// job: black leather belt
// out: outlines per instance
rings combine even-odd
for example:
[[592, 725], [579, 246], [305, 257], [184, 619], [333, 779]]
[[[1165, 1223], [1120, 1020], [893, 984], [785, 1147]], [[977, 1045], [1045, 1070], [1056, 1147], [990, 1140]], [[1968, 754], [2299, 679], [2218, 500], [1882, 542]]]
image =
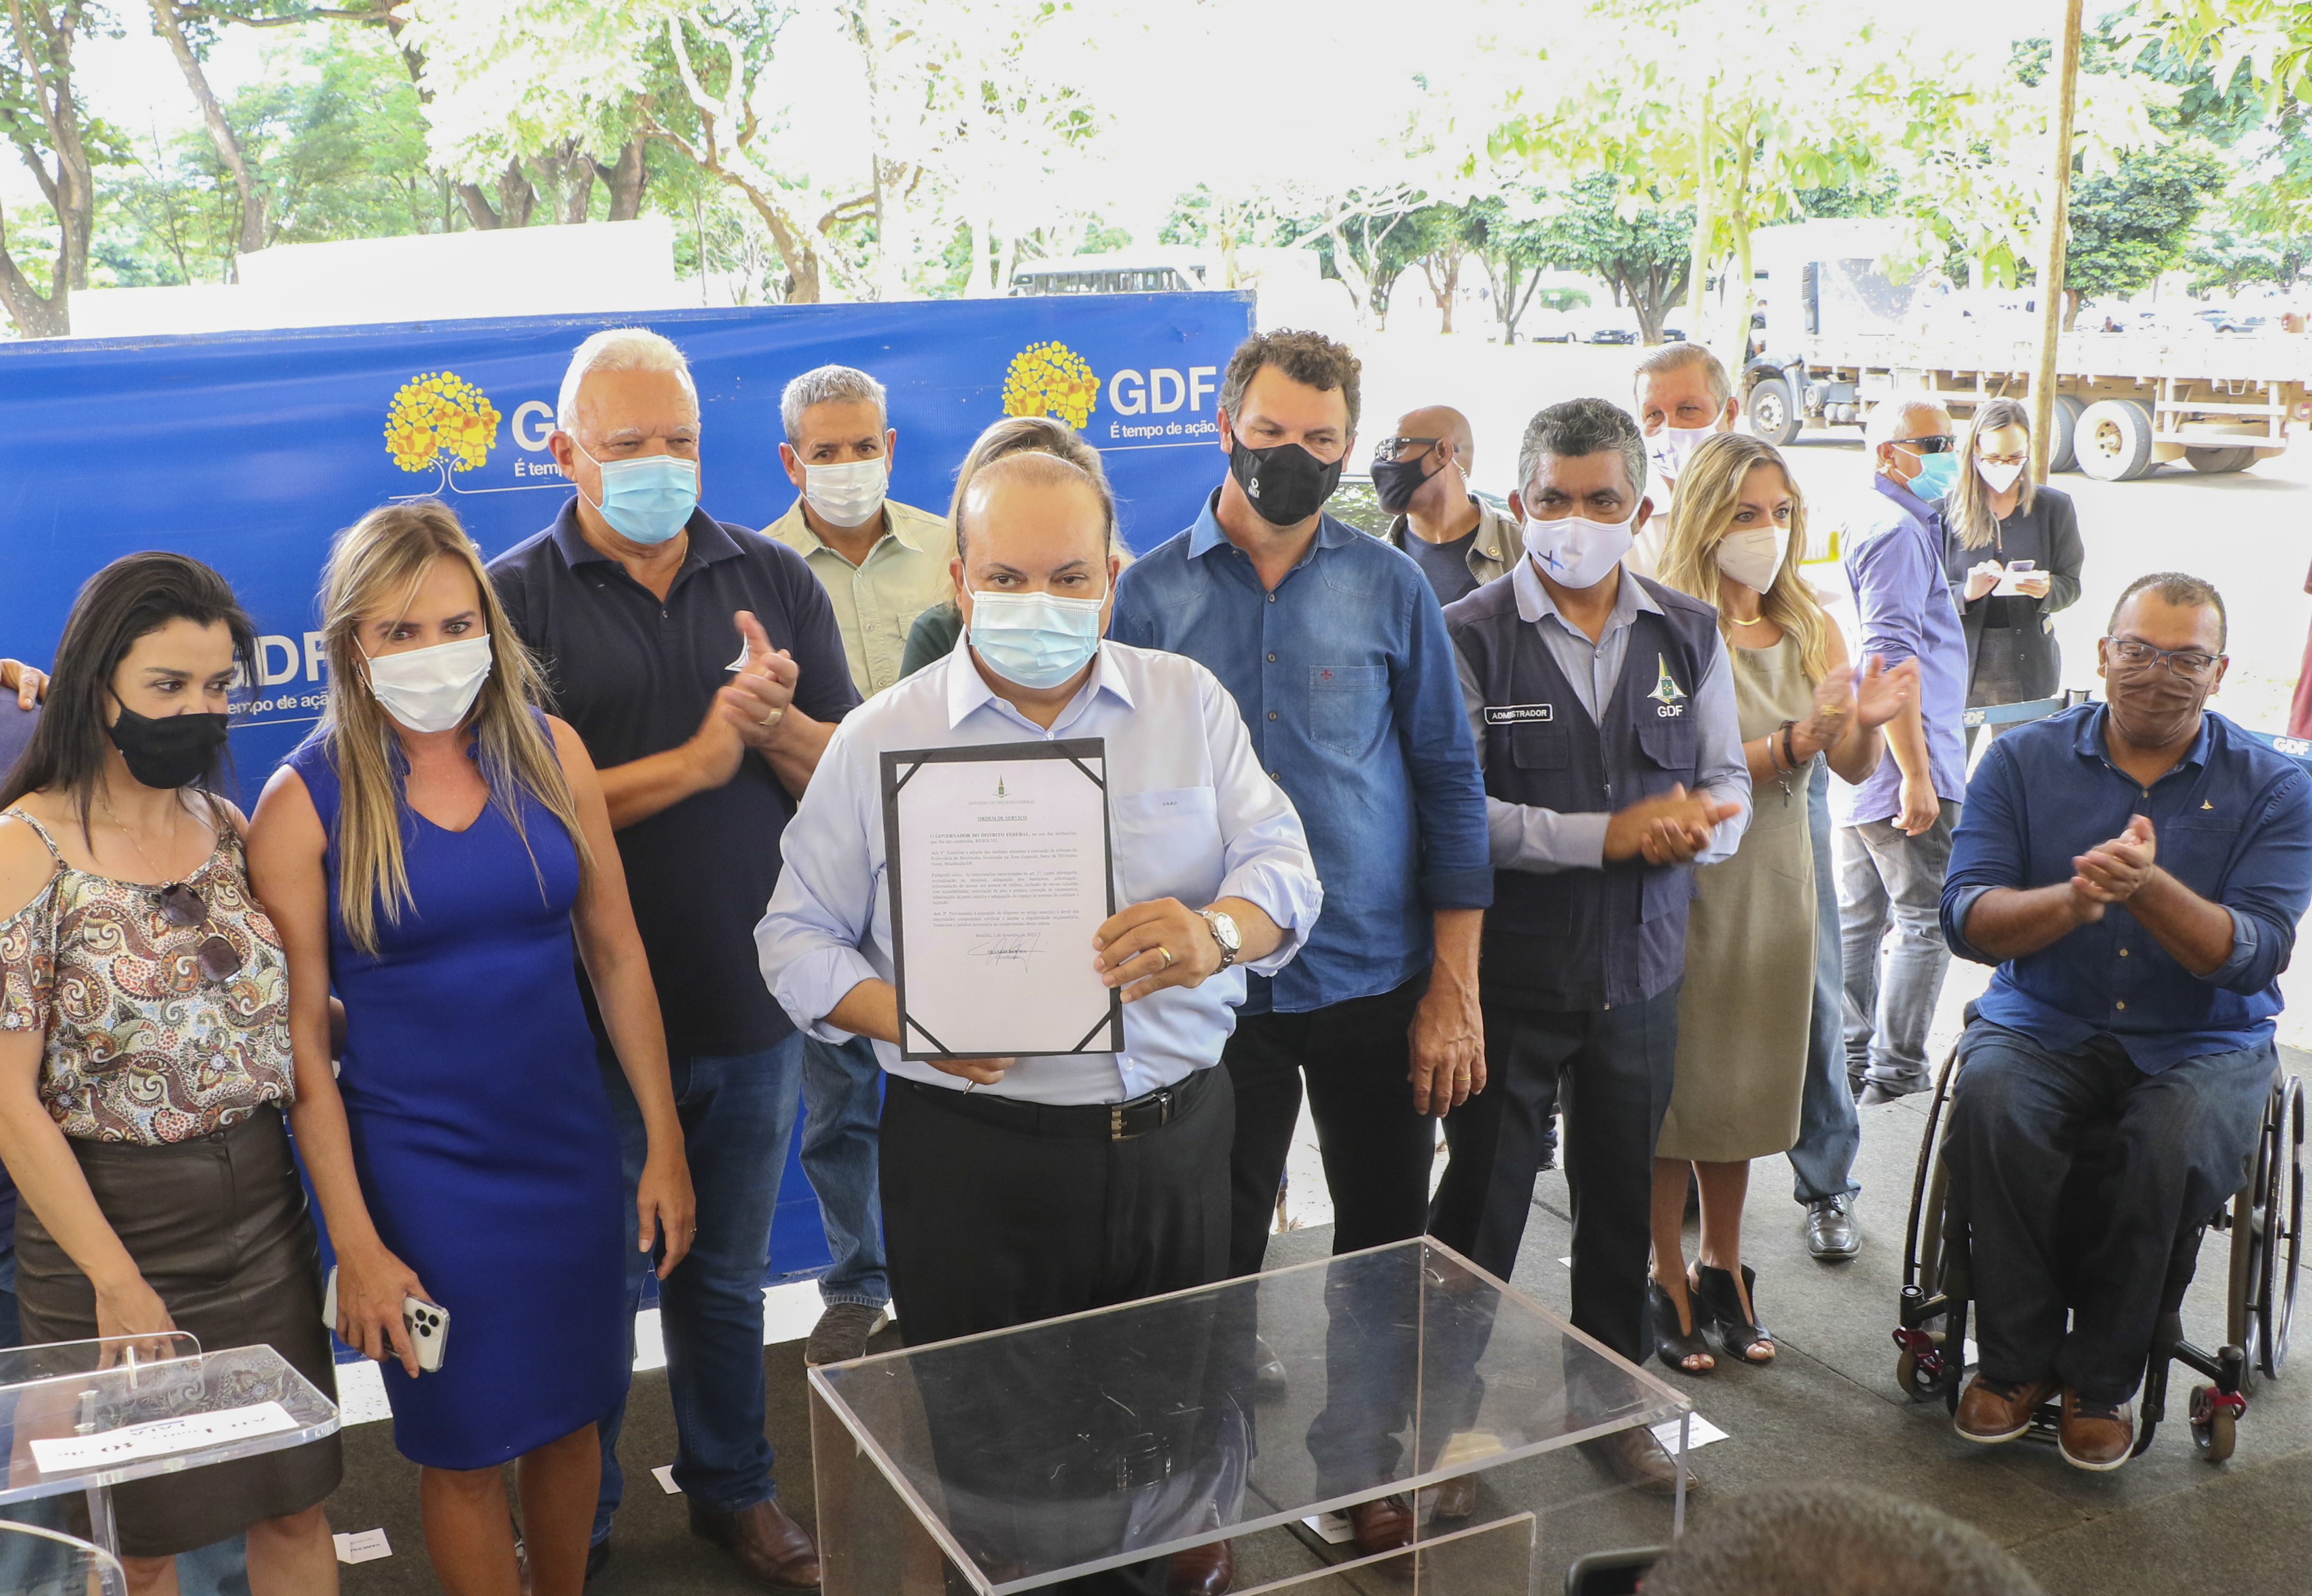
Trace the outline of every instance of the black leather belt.
[[1218, 1073], [1218, 1066], [1196, 1070], [1183, 1081], [1125, 1101], [1110, 1104], [1062, 1105], [1026, 1102], [984, 1092], [966, 1092], [909, 1080], [898, 1083], [923, 1099], [949, 1112], [1027, 1134], [1058, 1136], [1090, 1136], [1112, 1141], [1131, 1140], [1161, 1128], [1188, 1112], [1210, 1088], [1210, 1077]]

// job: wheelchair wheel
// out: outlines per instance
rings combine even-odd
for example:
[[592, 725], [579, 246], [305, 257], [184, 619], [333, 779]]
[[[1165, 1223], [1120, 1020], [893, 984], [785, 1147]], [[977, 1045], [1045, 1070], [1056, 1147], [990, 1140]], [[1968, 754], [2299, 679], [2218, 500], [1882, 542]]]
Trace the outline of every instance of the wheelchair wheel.
[[2255, 1317], [2257, 1339], [2254, 1358], [2265, 1377], [2278, 1379], [2284, 1366], [2298, 1284], [2303, 1232], [2305, 1109], [2302, 1082], [2291, 1077], [2277, 1095], [2280, 1110], [2268, 1132], [2261, 1197], [2263, 1220]]
[[2236, 1418], [2231, 1407], [2213, 1403], [2214, 1388], [2205, 1385], [2194, 1386], [2190, 1399], [2190, 1427], [2195, 1447], [2206, 1462], [2220, 1463], [2230, 1459], [2236, 1444]]

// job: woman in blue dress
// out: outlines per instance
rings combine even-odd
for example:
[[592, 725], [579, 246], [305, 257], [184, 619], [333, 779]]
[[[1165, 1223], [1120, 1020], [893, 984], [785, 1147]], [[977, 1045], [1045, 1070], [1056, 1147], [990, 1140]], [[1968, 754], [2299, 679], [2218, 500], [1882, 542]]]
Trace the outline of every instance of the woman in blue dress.
[[[333, 688], [322, 723], [269, 783], [250, 829], [250, 874], [287, 951], [302, 1151], [337, 1253], [337, 1330], [351, 1346], [383, 1361], [398, 1449], [423, 1467], [421, 1504], [429, 1556], [452, 1596], [516, 1596], [520, 1579], [499, 1469], [516, 1460], [524, 1545], [537, 1596], [580, 1596], [600, 1474], [596, 1422], [624, 1391], [628, 1353], [620, 1247], [662, 1248], [661, 1277], [679, 1261], [692, 1236], [692, 1198], [655, 997], [596, 773], [574, 732], [537, 709], [537, 671], [499, 609], [476, 550], [447, 507], [424, 500], [375, 511], [337, 537], [324, 583]], [[573, 964], [573, 941], [649, 1132], [636, 1215], [622, 1215], [619, 1144]], [[405, 1296], [438, 1305], [449, 1319], [440, 1370], [423, 1373], [402, 1318]], [[330, 1068], [328, 999], [333, 986], [346, 1012], [340, 1074]]]

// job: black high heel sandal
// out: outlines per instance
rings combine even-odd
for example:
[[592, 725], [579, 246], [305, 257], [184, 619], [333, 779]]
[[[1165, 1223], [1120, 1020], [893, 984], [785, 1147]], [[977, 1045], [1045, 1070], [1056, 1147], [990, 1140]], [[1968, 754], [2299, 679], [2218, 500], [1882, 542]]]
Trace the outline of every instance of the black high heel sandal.
[[[1678, 1308], [1658, 1280], [1649, 1276], [1647, 1286], [1647, 1310], [1651, 1320], [1657, 1357], [1673, 1372], [1686, 1375], [1703, 1375], [1712, 1372], [1715, 1361], [1697, 1323], [1694, 1330], [1680, 1333], [1682, 1320]], [[1684, 1360], [1695, 1356], [1713, 1360], [1698, 1367], [1687, 1367]]]
[[1716, 1326], [1728, 1354], [1750, 1365], [1762, 1366], [1773, 1361], [1773, 1351], [1764, 1357], [1752, 1357], [1751, 1351], [1762, 1343], [1773, 1347], [1773, 1333], [1743, 1312], [1743, 1301], [1747, 1298], [1755, 1313], [1755, 1272], [1748, 1265], [1740, 1265], [1741, 1286], [1738, 1293], [1731, 1272], [1696, 1263], [1689, 1282], [1690, 1297], [1700, 1303], [1697, 1322], [1705, 1311]]

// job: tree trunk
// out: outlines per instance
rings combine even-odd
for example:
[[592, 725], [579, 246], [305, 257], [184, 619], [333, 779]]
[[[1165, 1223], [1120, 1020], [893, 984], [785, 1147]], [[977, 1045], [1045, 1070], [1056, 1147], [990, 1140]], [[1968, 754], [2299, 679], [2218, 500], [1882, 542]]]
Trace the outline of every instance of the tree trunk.
[[1752, 127], [1747, 119], [1740, 129], [1736, 181], [1726, 215], [1734, 242], [1734, 255], [1730, 268], [1738, 284], [1738, 292], [1730, 283], [1722, 298], [1730, 320], [1721, 358], [1737, 381], [1749, 364], [1753, 318], [1756, 303], [1754, 267], [1750, 240], [1748, 181], [1751, 167]]
[[70, 289], [61, 250], [53, 268], [51, 294], [40, 295], [20, 268], [6, 246], [4, 217], [0, 217], [0, 306], [4, 308], [19, 336], [27, 338], [66, 336], [69, 331], [68, 301]]
[[597, 164], [589, 157], [582, 156], [574, 162], [566, 176], [566, 187], [560, 202], [558, 220], [564, 224], [581, 224], [591, 219], [591, 194], [598, 171]]
[[495, 179], [496, 204], [477, 185], [467, 181], [459, 185], [458, 193], [473, 227], [478, 231], [492, 231], [505, 227], [527, 226], [537, 201], [536, 189], [524, 173], [520, 160], [509, 159], [505, 170]]
[[638, 136], [630, 140], [620, 151], [615, 164], [600, 171], [609, 191], [610, 200], [608, 221], [628, 221], [639, 217], [647, 177], [644, 139]]
[[1714, 196], [1712, 137], [1713, 123], [1712, 91], [1705, 90], [1703, 109], [1695, 127], [1695, 166], [1696, 177], [1695, 221], [1690, 249], [1687, 330], [1689, 340], [1703, 341], [1709, 264], [1714, 245], [1715, 220], [1712, 208]]
[[149, 0], [157, 29], [168, 44], [200, 110], [211, 143], [232, 180], [239, 200], [240, 222], [237, 252], [252, 253], [266, 247], [265, 197], [258, 189], [238, 139], [208, 83], [204, 69], [184, 33], [176, 13], [175, 0]]

